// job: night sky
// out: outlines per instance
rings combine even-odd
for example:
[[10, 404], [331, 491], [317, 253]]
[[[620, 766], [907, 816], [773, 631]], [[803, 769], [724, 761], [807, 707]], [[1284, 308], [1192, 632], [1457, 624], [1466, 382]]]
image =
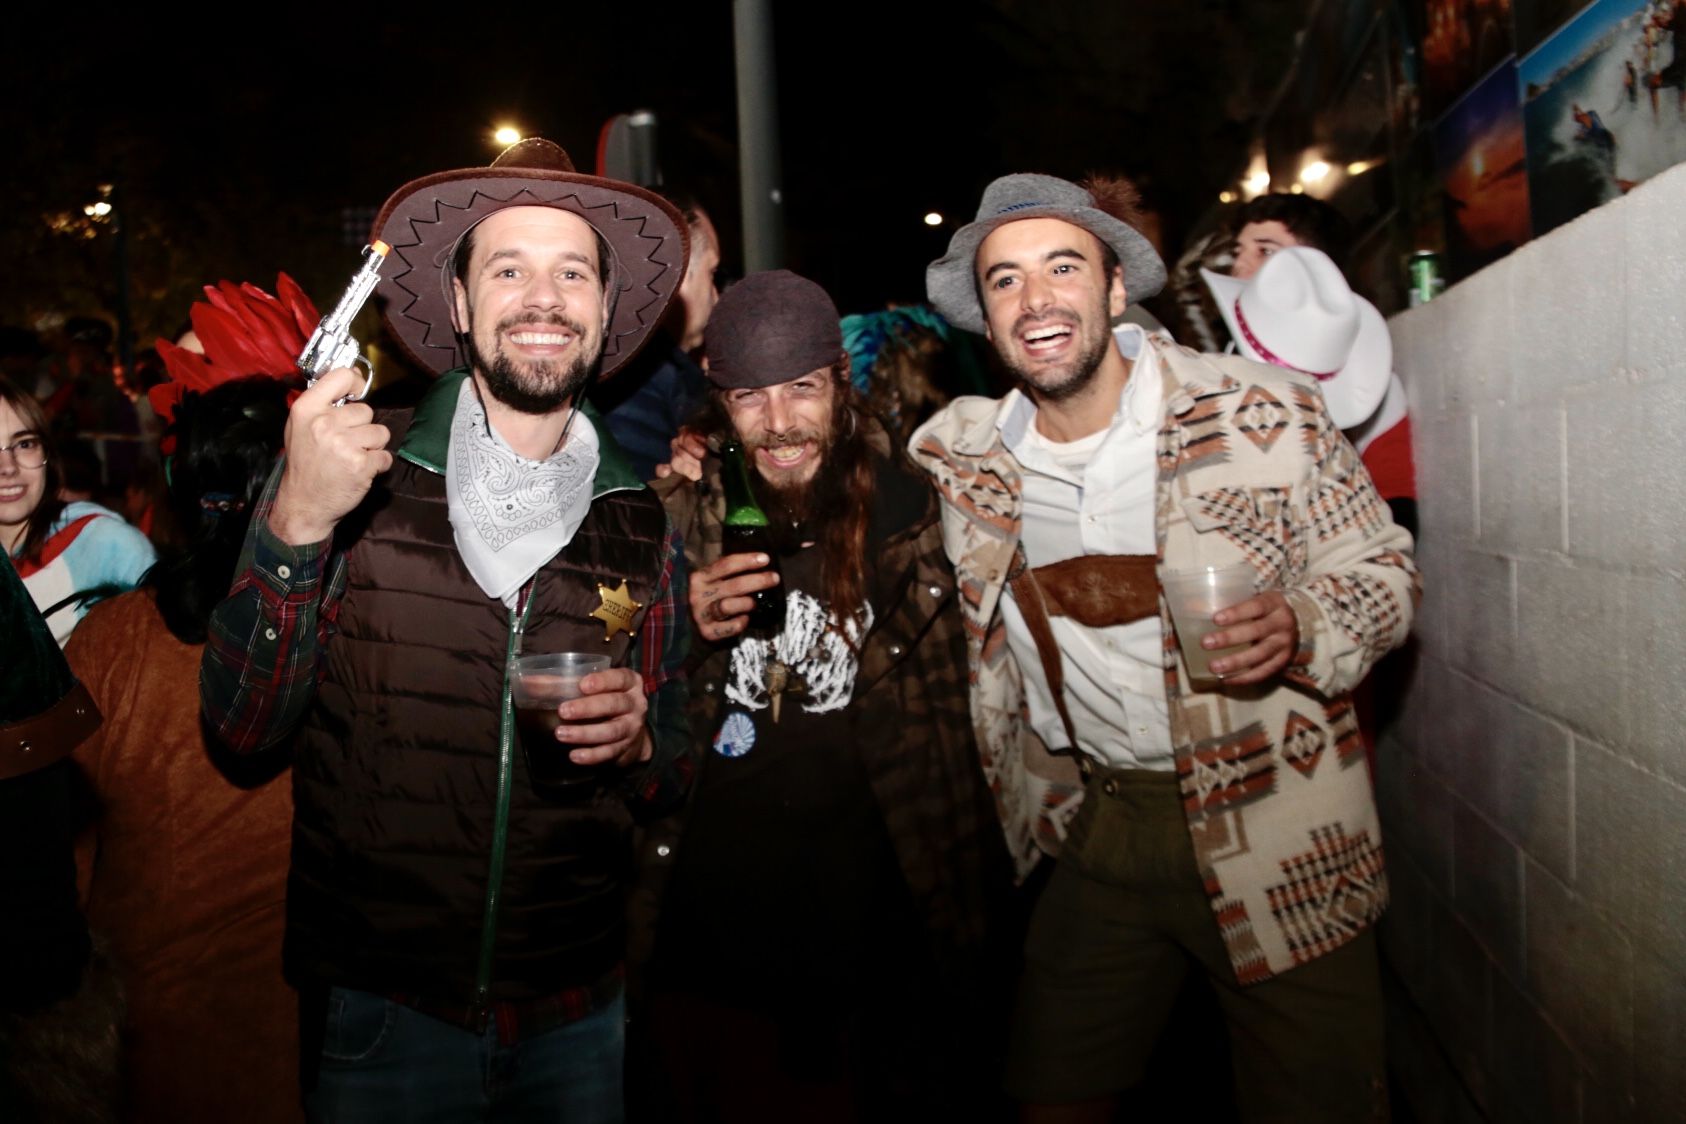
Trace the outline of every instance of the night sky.
[[[693, 188], [722, 227], [728, 272], [740, 263], [731, 5], [722, 2], [675, 7], [612, 5], [501, 6], [478, 23], [466, 4], [453, 24], [437, 23], [434, 8], [333, 9], [227, 8], [201, 18], [74, 15], [38, 18], [7, 38], [0, 104], [14, 206], [0, 220], [0, 243], [13, 268], [0, 277], [0, 320], [29, 325], [48, 312], [110, 311], [114, 289], [110, 230], [54, 232], [50, 216], [79, 213], [103, 182], [119, 183], [127, 225], [137, 333], [143, 345], [181, 320], [198, 284], [227, 277], [270, 285], [278, 268], [295, 274], [323, 307], [331, 304], [356, 261], [340, 229], [343, 207], [375, 208], [400, 184], [422, 174], [491, 160], [490, 128], [504, 120], [559, 142], [589, 171], [602, 122], [615, 113], [646, 106], [658, 113], [664, 178]], [[1139, 177], [1165, 219], [1173, 243], [1241, 166], [1254, 116], [1283, 72], [1304, 0], [1118, 3], [1014, 0], [949, 4], [863, 2], [831, 6], [779, 4], [776, 30], [788, 264], [831, 288], [845, 312], [922, 297], [924, 264], [941, 253], [955, 225], [923, 226], [925, 211], [969, 220], [984, 183], [1008, 171], [1123, 171]], [[260, 29], [234, 36], [235, 19]]]

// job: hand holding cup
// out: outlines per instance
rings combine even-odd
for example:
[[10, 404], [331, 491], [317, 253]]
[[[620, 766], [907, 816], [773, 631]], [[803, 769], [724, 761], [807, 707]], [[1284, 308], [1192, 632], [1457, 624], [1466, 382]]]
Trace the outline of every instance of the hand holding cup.
[[611, 668], [609, 656], [597, 653], [556, 653], [525, 656], [512, 662], [510, 670], [512, 700], [531, 779], [539, 786], [565, 786], [595, 780], [605, 764], [628, 766], [650, 758], [652, 748], [644, 719], [648, 708], [641, 675], [629, 668]]
[[1192, 685], [1244, 686], [1265, 681], [1284, 669], [1298, 645], [1298, 622], [1280, 590], [1257, 591], [1258, 574], [1249, 563], [1223, 567], [1209, 566], [1188, 570], [1163, 570], [1160, 577]]

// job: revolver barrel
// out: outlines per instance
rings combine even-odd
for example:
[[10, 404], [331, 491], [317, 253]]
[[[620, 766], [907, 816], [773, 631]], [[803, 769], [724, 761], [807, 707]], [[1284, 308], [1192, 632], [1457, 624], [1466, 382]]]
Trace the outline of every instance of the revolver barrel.
[[350, 335], [350, 325], [378, 283], [380, 270], [390, 250], [388, 244], [377, 240], [363, 250], [363, 262], [333, 310], [322, 319], [298, 358], [298, 366], [312, 383], [329, 370], [339, 367], [350, 367], [361, 360], [359, 343]]

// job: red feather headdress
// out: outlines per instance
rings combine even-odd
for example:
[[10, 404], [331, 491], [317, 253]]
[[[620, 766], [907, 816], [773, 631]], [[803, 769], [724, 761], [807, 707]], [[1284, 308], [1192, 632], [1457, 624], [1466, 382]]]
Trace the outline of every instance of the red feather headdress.
[[321, 317], [301, 288], [284, 272], [277, 275], [275, 297], [249, 282], [238, 285], [226, 280], [215, 286], [205, 285], [206, 302], [195, 302], [190, 312], [193, 330], [205, 352], [200, 354], [159, 338], [155, 348], [166, 366], [170, 378], [148, 390], [149, 403], [167, 428], [160, 447], [166, 455], [174, 451], [174, 434], [169, 432], [176, 410], [186, 392], [204, 392], [232, 379], [257, 375], [287, 380], [302, 380], [296, 361]]

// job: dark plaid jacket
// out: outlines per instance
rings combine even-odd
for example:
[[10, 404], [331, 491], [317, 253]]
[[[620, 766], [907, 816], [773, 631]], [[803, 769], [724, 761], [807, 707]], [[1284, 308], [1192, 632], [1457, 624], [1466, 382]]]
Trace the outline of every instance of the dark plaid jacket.
[[[980, 979], [1011, 882], [1005, 843], [979, 763], [969, 711], [965, 640], [952, 570], [944, 556], [935, 495], [923, 518], [883, 543], [875, 556], [881, 583], [894, 591], [864, 643], [849, 713], [869, 780], [910, 890], [923, 915], [943, 984], [958, 994], [976, 996], [988, 983]], [[710, 455], [696, 484], [674, 475], [653, 485], [683, 540], [689, 569], [705, 567], [720, 557], [725, 506], [718, 459]], [[641, 848], [643, 867], [634, 906], [634, 961], [648, 951], [658, 919], [661, 889], [680, 846], [684, 811], [648, 832]], [[692, 629], [690, 716], [698, 750], [705, 753], [723, 717], [723, 694], [732, 646], [710, 644]], [[894, 473], [895, 487], [922, 487], [917, 473]]]

